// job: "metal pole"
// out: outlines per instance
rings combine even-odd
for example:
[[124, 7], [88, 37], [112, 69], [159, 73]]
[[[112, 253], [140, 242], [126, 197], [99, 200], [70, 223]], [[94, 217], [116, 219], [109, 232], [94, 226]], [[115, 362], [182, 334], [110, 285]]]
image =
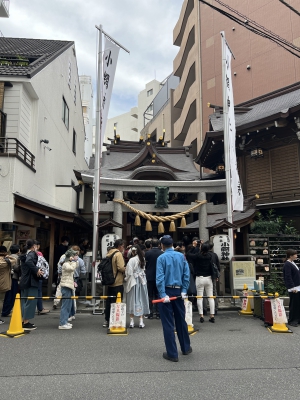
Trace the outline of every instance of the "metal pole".
[[[91, 288], [92, 296], [95, 296], [96, 290], [95, 268], [95, 264], [97, 259], [98, 251], [98, 233], [99, 213], [100, 191], [100, 163], [101, 151], [100, 147], [101, 127], [101, 94], [102, 72], [102, 25], [96, 28], [99, 30], [98, 57], [97, 91], [96, 123], [95, 144], [95, 165], [94, 182], [93, 205], [93, 232], [92, 265], [92, 269]], [[93, 304], [95, 304], [95, 299], [93, 299]]]
[[[230, 164], [229, 141], [229, 133], [228, 112], [228, 108], [226, 94], [226, 54], [225, 49], [226, 43], [225, 38], [225, 34], [222, 30], [221, 34], [222, 48], [222, 76], [223, 98], [223, 110], [224, 132], [224, 150], [225, 160], [226, 186], [227, 212], [227, 218], [228, 222], [232, 223], [232, 208], [231, 185], [231, 171]], [[233, 254], [233, 232], [232, 228], [228, 228], [228, 234], [230, 241], [230, 254]]]

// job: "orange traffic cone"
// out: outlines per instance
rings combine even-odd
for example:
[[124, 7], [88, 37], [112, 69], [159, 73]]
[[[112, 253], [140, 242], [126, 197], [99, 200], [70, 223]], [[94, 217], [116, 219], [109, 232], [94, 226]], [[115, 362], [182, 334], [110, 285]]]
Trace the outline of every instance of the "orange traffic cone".
[[254, 298], [252, 297], [254, 296], [248, 296], [248, 289], [246, 284], [244, 284], [243, 295], [246, 296], [247, 296], [247, 298], [243, 298], [242, 305], [242, 309], [239, 311], [239, 315], [247, 315], [245, 316], [253, 315], [253, 311], [251, 310], [250, 297]]
[[10, 322], [9, 329], [5, 332], [1, 333], [0, 336], [9, 337], [18, 337], [24, 335], [25, 332], [22, 326], [21, 304], [20, 295], [21, 294], [17, 294], [16, 296], [12, 314]]

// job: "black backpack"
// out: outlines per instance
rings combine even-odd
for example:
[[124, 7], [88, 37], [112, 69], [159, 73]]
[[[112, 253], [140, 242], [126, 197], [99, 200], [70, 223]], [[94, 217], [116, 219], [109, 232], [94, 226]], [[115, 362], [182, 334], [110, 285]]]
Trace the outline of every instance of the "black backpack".
[[98, 266], [98, 272], [102, 285], [111, 285], [115, 283], [115, 280], [119, 271], [116, 272], [118, 273], [114, 276], [112, 264], [112, 260], [114, 256], [118, 251], [117, 249], [110, 257], [107, 257], [103, 258]]

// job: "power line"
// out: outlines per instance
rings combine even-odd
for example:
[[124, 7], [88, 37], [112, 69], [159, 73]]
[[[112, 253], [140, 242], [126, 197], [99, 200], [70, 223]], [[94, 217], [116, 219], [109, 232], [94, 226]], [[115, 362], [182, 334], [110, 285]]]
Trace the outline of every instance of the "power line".
[[259, 24], [240, 13], [236, 10], [230, 7], [221, 1], [219, 0], [215, 0], [217, 3], [243, 18], [242, 20], [231, 14], [211, 4], [204, 0], [198, 0], [202, 3], [207, 5], [211, 8], [225, 16], [231, 20], [244, 27], [250, 31], [256, 34], [272, 41], [284, 49], [298, 58], [300, 58], [300, 48], [289, 42], [278, 35], [267, 29], [263, 26]]
[[287, 7], [289, 8], [299, 16], [300, 16], [300, 12], [298, 11], [289, 4], [285, 2], [287, 1], [282, 0], [278, 0]]

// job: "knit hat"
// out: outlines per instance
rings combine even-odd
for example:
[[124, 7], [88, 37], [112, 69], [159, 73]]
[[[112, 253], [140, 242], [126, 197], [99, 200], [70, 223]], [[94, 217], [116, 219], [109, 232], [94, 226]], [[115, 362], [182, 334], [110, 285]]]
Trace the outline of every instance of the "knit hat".
[[70, 261], [70, 257], [74, 257], [74, 256], [78, 255], [78, 252], [73, 250], [72, 248], [68, 250], [67, 251], [65, 254], [66, 258], [65, 256], [65, 262], [66, 262]]
[[165, 235], [160, 239], [162, 244], [164, 245], [168, 245], [166, 246], [173, 244], [173, 240], [171, 236], [169, 235]]

